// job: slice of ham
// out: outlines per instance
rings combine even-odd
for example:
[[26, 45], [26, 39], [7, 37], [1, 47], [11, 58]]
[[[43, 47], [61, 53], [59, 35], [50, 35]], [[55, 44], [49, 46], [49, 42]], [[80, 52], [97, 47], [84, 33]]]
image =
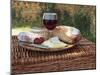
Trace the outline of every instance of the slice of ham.
[[35, 33], [25, 32], [21, 32], [20, 34], [19, 32], [18, 39], [20, 41], [27, 42], [37, 44], [42, 44], [40, 43], [44, 42], [44, 37], [40, 35]]

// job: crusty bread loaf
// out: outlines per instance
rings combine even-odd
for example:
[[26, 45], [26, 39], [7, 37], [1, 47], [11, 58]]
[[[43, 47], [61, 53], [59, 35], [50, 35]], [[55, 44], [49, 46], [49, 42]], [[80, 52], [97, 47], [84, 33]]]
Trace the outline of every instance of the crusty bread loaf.
[[80, 31], [76, 28], [68, 26], [57, 26], [53, 31], [53, 36], [58, 36], [60, 40], [61, 40], [68, 43], [74, 43], [78, 42], [81, 38], [81, 36]]

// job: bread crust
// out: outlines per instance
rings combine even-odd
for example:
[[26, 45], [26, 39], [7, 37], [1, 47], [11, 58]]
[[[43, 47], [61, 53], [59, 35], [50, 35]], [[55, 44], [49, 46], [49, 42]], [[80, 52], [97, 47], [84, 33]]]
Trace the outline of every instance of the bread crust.
[[[60, 40], [61, 40], [68, 43], [74, 43], [78, 42], [81, 38], [81, 35], [79, 30], [73, 27], [67, 26], [66, 26], [60, 25], [62, 26], [57, 26], [53, 31], [53, 36], [58, 36]], [[77, 33], [75, 34], [72, 34], [74, 30], [74, 33]], [[76, 32], [75, 32], [75, 31], [76, 31]]]

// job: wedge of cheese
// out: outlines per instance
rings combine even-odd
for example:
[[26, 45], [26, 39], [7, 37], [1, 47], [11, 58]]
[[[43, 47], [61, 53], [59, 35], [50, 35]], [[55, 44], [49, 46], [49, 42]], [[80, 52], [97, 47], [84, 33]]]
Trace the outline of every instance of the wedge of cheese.
[[53, 37], [48, 40], [43, 42], [42, 45], [46, 46], [50, 48], [61, 48], [67, 46], [67, 44], [63, 42], [60, 41], [58, 37]]

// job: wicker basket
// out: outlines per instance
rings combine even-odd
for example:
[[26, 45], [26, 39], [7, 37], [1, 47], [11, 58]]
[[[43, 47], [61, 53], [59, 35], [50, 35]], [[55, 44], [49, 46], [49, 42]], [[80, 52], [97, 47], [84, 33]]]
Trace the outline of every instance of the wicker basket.
[[82, 38], [82, 40], [81, 40], [79, 45], [73, 47], [73, 48], [66, 50], [54, 52], [38, 51], [32, 51], [27, 49], [20, 46], [19, 46], [17, 37], [16, 36], [12, 36], [12, 41], [11, 48], [12, 46], [11, 53], [11, 60], [12, 66], [11, 64], [12, 73], [15, 74], [31, 73], [44, 72], [48, 72], [65, 71], [74, 70], [91, 69], [95, 69], [96, 67], [96, 53], [95, 44], [91, 42], [86, 39]]

